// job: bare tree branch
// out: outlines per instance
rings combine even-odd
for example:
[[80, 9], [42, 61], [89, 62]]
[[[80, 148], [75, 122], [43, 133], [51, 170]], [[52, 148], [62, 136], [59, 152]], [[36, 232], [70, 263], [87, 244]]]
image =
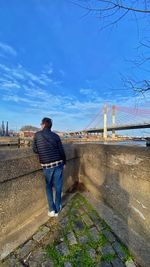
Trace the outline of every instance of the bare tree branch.
[[126, 87], [127, 85], [128, 89], [129, 87], [136, 93], [142, 93], [144, 96], [144, 93], [149, 92], [150, 92], [150, 82], [149, 80], [139, 81], [138, 82], [132, 79], [128, 79], [124, 81]]
[[[89, 12], [93, 12], [98, 15], [99, 18], [104, 21], [105, 25], [100, 29], [104, 29], [112, 25], [116, 24], [130, 12], [131, 13], [135, 14], [135, 19], [137, 25], [137, 19], [136, 14], [142, 13], [146, 15], [150, 15], [150, 4], [149, 0], [140, 1], [136, 0], [135, 1], [131, 0], [128, 5], [124, 4], [125, 0], [97, 0], [93, 2], [92, 0], [83, 1], [81, 0], [70, 0], [73, 4], [78, 6], [83, 9], [88, 11], [89, 14]], [[108, 19], [108, 21], [105, 20]]]
[[130, 10], [126, 10], [122, 15], [112, 22], [101, 28], [101, 30], [102, 30], [109, 27], [110, 26], [117, 24], [122, 18], [123, 20], [123, 17], [125, 17], [129, 11]]
[[[143, 19], [140, 14], [144, 14], [144, 18], [146, 18], [148, 22], [149, 25], [150, 23], [149, 19], [150, 17], [150, 0], [132, 0], [128, 1], [124, 0], [94, 0], [96, 1], [90, 0], [71, 0], [73, 4], [74, 4], [78, 6], [83, 9], [88, 11], [88, 13], [92, 12], [96, 15], [98, 15], [98, 18], [103, 21], [103, 25], [101, 28], [101, 30], [117, 24], [125, 17], [129, 14], [133, 14], [134, 21], [136, 22], [137, 31], [139, 37], [140, 33], [138, 21], [142, 18]], [[127, 86], [136, 92], [144, 94], [146, 92], [150, 92], [150, 81], [146, 80], [138, 82], [137, 82], [132, 79], [127, 79], [125, 83], [129, 85]], [[136, 67], [140, 67], [140, 68], [149, 61], [150, 61], [150, 54], [146, 52], [143, 53], [142, 54], [140, 50], [140, 56], [138, 56], [136, 60], [132, 60], [132, 62]], [[150, 40], [145, 40], [147, 41], [141, 42], [138, 48], [139, 49], [145, 48], [150, 49]]]
[[[98, 2], [105, 3], [112, 5], [113, 8], [119, 7], [118, 8], [127, 10], [140, 13], [150, 13], [150, 9], [147, 8], [147, 2], [149, 2], [145, 0], [144, 3], [145, 1], [145, 8], [138, 8], [129, 6], [125, 6], [125, 5], [118, 3], [121, 1], [117, 1], [103, 0], [98, 0]], [[136, 1], [134, 2], [139, 2], [137, 1]]]
[[130, 12], [143, 13], [150, 14], [150, 4], [148, 0], [145, 0], [143, 4], [142, 1], [140, 1], [141, 3], [139, 8], [137, 8], [139, 0], [133, 1], [132, 0], [130, 5], [124, 5], [123, 2], [125, 1], [112, 0], [114, 1], [108, 0], [97, 0], [95, 5], [91, 2], [93, 1], [86, 1], [86, 3], [82, 5], [80, 0], [72, 0], [71, 2], [76, 5], [84, 9], [90, 10], [98, 12], [101, 11], [105, 12], [106, 11], [115, 10], [113, 9], [125, 10], [132, 11]]

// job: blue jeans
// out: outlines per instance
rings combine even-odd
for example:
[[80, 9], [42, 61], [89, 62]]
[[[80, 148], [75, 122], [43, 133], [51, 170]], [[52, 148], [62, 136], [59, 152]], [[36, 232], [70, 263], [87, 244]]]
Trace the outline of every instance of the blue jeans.
[[[51, 211], [55, 211], [57, 213], [59, 212], [61, 203], [62, 184], [64, 182], [62, 182], [63, 164], [62, 164], [57, 167], [44, 169], [43, 170], [45, 176], [46, 188], [47, 197], [49, 206], [49, 210]], [[53, 199], [53, 192], [52, 188], [54, 184], [55, 190], [55, 202]]]

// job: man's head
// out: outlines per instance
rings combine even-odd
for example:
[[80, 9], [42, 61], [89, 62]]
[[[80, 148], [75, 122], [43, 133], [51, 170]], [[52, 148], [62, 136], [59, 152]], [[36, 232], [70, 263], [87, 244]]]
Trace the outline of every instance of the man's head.
[[52, 125], [52, 120], [49, 118], [45, 118], [47, 117], [43, 118], [41, 123], [42, 129], [46, 128], [51, 129]]

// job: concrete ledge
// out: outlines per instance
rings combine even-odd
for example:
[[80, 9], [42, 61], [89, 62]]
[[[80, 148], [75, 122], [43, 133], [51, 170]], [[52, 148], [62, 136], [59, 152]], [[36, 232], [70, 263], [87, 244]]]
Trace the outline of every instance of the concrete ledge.
[[[45, 187], [45, 179], [39, 163], [37, 155], [33, 154], [32, 150], [28, 149], [15, 149], [17, 150], [5, 151], [2, 152], [0, 160], [0, 204], [1, 202], [0, 211], [0, 223], [1, 221], [0, 230], [1, 234], [0, 239], [0, 258], [2, 259], [5, 257], [14, 249], [19, 245], [27, 240], [37, 229], [37, 228], [47, 220], [47, 212], [48, 208]], [[78, 181], [78, 170], [79, 160], [74, 146], [68, 144], [66, 147], [67, 161], [67, 166], [64, 172], [63, 190], [63, 194]]]
[[[11, 232], [5, 237], [5, 241], [3, 238], [0, 238], [0, 242], [2, 249], [0, 249], [0, 260], [4, 259], [6, 257], [12, 252], [21, 244], [22, 244], [30, 238], [38, 229], [42, 224], [46, 223], [49, 219], [48, 215], [47, 214], [48, 207], [46, 204], [42, 209], [38, 210], [33, 216], [27, 219], [24, 223], [20, 225]], [[74, 195], [74, 193], [72, 194], [67, 194], [64, 194], [62, 200], [62, 204], [65, 205], [70, 201]]]
[[13, 231], [6, 235], [5, 240], [2, 236], [0, 239], [1, 248], [0, 251], [0, 258], [1, 260], [5, 258], [7, 256], [15, 249], [21, 244], [25, 242], [27, 240], [35, 233], [40, 226], [46, 222], [49, 218], [47, 215], [47, 208], [46, 206], [34, 213], [34, 216], [33, 216], [26, 220], [23, 224], [19, 225], [18, 226], [15, 230], [14, 228]]
[[[8, 180], [16, 179], [17, 178], [37, 171], [42, 169], [40, 163], [39, 165], [38, 155], [34, 154], [31, 149], [27, 148], [29, 149], [14, 149], [9, 151], [5, 150], [1, 150], [0, 153], [0, 183], [4, 182]], [[66, 144], [65, 147], [67, 159], [69, 161], [78, 157], [75, 149], [75, 146], [71, 144]]]

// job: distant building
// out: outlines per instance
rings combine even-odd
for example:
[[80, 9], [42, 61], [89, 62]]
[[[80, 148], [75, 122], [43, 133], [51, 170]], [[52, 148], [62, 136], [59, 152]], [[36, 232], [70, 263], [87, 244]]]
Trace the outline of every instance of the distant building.
[[3, 120], [2, 123], [2, 136], [5, 136], [5, 124]]
[[[22, 138], [33, 138], [35, 133], [38, 131], [26, 130], [21, 130], [19, 133], [19, 137]], [[64, 133], [63, 132], [55, 131], [54, 129], [54, 132], [58, 134], [60, 137], [64, 137]]]
[[6, 129], [5, 136], [9, 136], [8, 125], [8, 120], [6, 124]]
[[0, 129], [0, 136], [9, 136], [8, 122], [7, 120], [6, 126], [5, 128], [5, 123], [6, 122], [2, 121]]
[[22, 138], [33, 138], [36, 131], [20, 131], [19, 133], [19, 137]]

